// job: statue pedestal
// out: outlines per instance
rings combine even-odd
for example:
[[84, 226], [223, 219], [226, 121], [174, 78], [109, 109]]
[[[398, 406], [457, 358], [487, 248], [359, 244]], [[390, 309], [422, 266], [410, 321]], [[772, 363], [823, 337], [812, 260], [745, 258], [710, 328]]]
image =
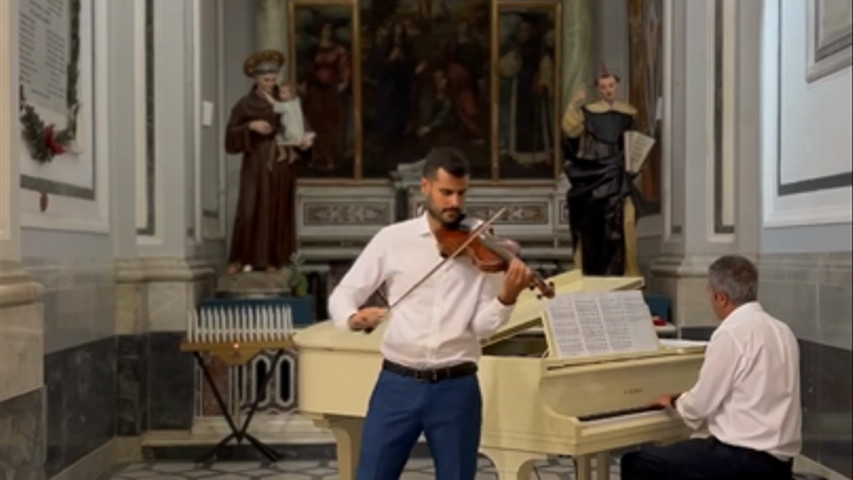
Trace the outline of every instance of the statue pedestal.
[[242, 272], [234, 274], [225, 274], [219, 277], [217, 282], [216, 297], [221, 298], [242, 298], [246, 299], [259, 298], [267, 298], [289, 296], [291, 292], [289, 284], [290, 276], [290, 270], [283, 268], [275, 272]]

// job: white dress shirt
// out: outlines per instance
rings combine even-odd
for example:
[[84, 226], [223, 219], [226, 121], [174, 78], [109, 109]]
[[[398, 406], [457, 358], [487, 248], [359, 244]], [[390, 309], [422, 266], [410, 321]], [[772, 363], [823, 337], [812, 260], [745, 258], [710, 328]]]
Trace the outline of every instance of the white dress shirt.
[[[458, 257], [449, 261], [391, 310], [380, 352], [389, 360], [414, 368], [432, 368], [479, 360], [481, 349], [479, 340], [490, 336], [509, 319], [513, 306], [506, 306], [497, 299], [505, 273], [482, 273], [468, 257]], [[384, 281], [387, 287], [387, 299], [390, 305], [442, 260], [436, 239], [425, 215], [385, 227], [374, 236], [336, 287], [328, 301], [330, 315], [336, 326], [349, 330], [348, 319]]]
[[710, 434], [724, 443], [769, 453], [784, 460], [797, 456], [801, 447], [801, 406], [798, 343], [790, 328], [764, 311], [756, 301], [740, 306], [729, 315], [714, 332], [707, 347], [705, 359], [696, 384], [676, 400], [676, 409], [689, 427], [697, 429], [706, 421]]

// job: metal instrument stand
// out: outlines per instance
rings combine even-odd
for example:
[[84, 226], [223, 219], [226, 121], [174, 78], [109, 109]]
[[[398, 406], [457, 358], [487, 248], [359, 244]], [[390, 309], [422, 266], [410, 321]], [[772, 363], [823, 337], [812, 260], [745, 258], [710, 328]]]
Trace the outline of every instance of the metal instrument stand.
[[276, 370], [276, 366], [285, 350], [292, 347], [292, 342], [287, 340], [272, 342], [245, 342], [225, 343], [194, 343], [184, 342], [181, 346], [181, 351], [192, 351], [208, 385], [211, 389], [219, 407], [231, 431], [231, 432], [195, 462], [200, 464], [211, 463], [207, 461], [216, 456], [218, 451], [233, 439], [238, 446], [245, 440], [250, 444], [271, 463], [281, 460], [282, 456], [248, 432], [248, 428], [261, 400], [260, 395], [256, 395], [245, 420], [239, 429], [231, 415], [206, 365], [202, 352], [207, 351], [213, 353], [222, 360], [227, 366], [245, 365], [262, 350], [277, 350], [272, 363], [272, 367], [263, 380], [261, 391], [265, 391]]

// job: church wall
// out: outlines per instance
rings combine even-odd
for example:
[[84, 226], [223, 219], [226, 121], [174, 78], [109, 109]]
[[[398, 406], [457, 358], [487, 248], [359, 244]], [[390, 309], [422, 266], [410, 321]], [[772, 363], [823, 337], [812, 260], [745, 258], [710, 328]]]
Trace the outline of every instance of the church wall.
[[[0, 230], [2, 237], [0, 352], [3, 366], [16, 364], [14, 375], [4, 371], [0, 385], [0, 472], [20, 478], [90, 478], [109, 466], [115, 436], [138, 436], [148, 429], [190, 427], [192, 418], [193, 369], [190, 356], [178, 351], [187, 311], [199, 297], [211, 294], [215, 266], [224, 256], [224, 163], [216, 136], [221, 127], [223, 86], [219, 79], [221, 44], [197, 53], [200, 42], [218, 38], [220, 11], [210, 9], [211, 2], [186, 2], [186, 10], [177, 2], [84, 2], [82, 37], [102, 39], [91, 58], [82, 56], [82, 89], [95, 92], [89, 102], [98, 114], [84, 117], [87, 129], [95, 133], [84, 151], [92, 155], [95, 188], [90, 206], [56, 193], [48, 195], [47, 212], [41, 213], [35, 193], [6, 187], [18, 181], [19, 169], [26, 165], [22, 145], [4, 140], [21, 136], [17, 118], [2, 116], [3, 141]], [[159, 62], [157, 99], [154, 142], [146, 138], [145, 66], [148, 59]], [[3, 98], [17, 99], [16, 61], [6, 58], [7, 36], [3, 36]], [[145, 3], [173, 23], [158, 20], [153, 48], [145, 49]], [[148, 203], [150, 192], [155, 221], [149, 235], [137, 226], [137, 201]], [[139, 168], [153, 166], [152, 189], [136, 191]], [[3, 34], [15, 31], [8, 28], [18, 2], [3, 2]], [[204, 100], [214, 103], [209, 123], [202, 111]], [[186, 31], [199, 33], [185, 44]], [[177, 106], [172, 112], [162, 105]], [[186, 52], [174, 45], [187, 45]]]
[[818, 464], [812, 467], [818, 470], [827, 468], [848, 478], [853, 477], [850, 454], [853, 449], [853, 396], [849, 369], [853, 358], [853, 265], [851, 229], [851, 151], [851, 71], [850, 66], [809, 81], [807, 77], [808, 21], [807, 2], [797, 3], [767, 1], [765, 5], [762, 84], [766, 93], [762, 97], [762, 147], [763, 193], [759, 266], [761, 275], [760, 298], [766, 309], [790, 324], [800, 341], [802, 388], [804, 415], [804, 455]]
[[[36, 433], [28, 440], [30, 448], [40, 453], [34, 466], [38, 471], [16, 472], [24, 478], [49, 478], [104, 444], [113, 437], [115, 413], [115, 280], [113, 230], [109, 208], [112, 187], [109, 145], [110, 126], [106, 123], [109, 88], [107, 84], [110, 62], [105, 35], [109, 36], [108, 8], [104, 2], [82, 2], [80, 33], [81, 45], [79, 95], [84, 107], [79, 115], [81, 152], [75, 163], [59, 156], [45, 167], [37, 169], [28, 151], [22, 145], [14, 159], [19, 162], [21, 187], [17, 212], [22, 226], [15, 234], [20, 240], [21, 265], [44, 294], [29, 320], [40, 325], [37, 347], [42, 360], [36, 373], [25, 362], [15, 376], [22, 377], [37, 374], [43, 387], [26, 394], [28, 402], [18, 396], [10, 406], [19, 416], [12, 429], [31, 428]], [[88, 185], [74, 189], [75, 174], [68, 166], [76, 164], [91, 171]], [[12, 136], [21, 137], [19, 126], [12, 127]], [[4, 420], [3, 437], [9, 433]], [[95, 37], [103, 39], [93, 43]]]

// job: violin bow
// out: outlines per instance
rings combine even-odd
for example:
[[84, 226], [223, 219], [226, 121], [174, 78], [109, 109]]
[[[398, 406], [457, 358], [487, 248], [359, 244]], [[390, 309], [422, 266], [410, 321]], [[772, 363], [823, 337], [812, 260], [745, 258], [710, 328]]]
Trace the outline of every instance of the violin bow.
[[[394, 306], [398, 304], [412, 292], [429, 278], [443, 265], [448, 261], [456, 257], [482, 233], [486, 229], [506, 211], [507, 207], [503, 206], [495, 214], [472, 231], [468, 239], [461, 245], [450, 255], [444, 258], [439, 262], [406, 291], [392, 304], [388, 306], [388, 314]], [[387, 299], [380, 289], [376, 291], [384, 301], [388, 303]], [[374, 329], [365, 329], [365, 333], [369, 333]]]

